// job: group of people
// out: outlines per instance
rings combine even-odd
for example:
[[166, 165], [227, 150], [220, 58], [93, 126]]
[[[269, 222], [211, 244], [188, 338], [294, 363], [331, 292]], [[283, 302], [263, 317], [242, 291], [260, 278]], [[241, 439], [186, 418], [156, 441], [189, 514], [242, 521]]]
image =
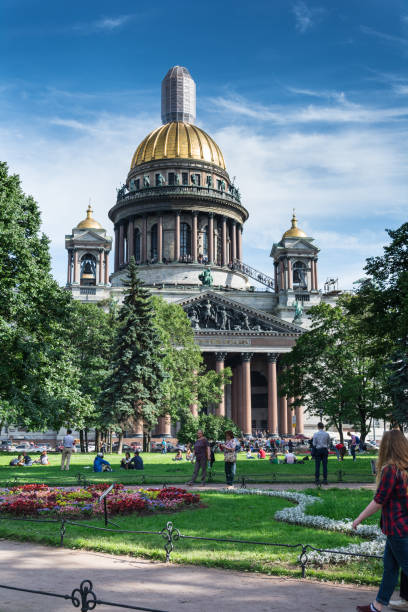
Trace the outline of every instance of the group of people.
[[9, 465], [13, 467], [28, 467], [34, 464], [49, 465], [48, 454], [47, 456], [47, 451], [43, 450], [37, 459], [33, 461], [31, 457], [28, 453], [24, 451], [23, 453], [18, 455], [18, 457], [14, 458], [10, 461]]

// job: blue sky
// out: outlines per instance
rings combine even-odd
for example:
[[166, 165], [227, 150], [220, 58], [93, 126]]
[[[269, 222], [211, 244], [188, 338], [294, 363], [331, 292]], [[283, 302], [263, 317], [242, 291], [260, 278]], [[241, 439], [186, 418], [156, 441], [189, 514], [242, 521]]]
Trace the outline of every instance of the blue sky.
[[233, 1], [197, 3], [182, 1], [145, 3], [124, 1], [66, 2], [3, 0], [0, 9], [0, 54], [4, 60], [0, 66], [0, 158], [8, 162], [12, 171], [21, 174], [24, 189], [37, 199], [43, 213], [44, 230], [52, 240], [53, 270], [61, 284], [65, 278], [64, 236], [83, 216], [90, 197], [98, 220], [111, 230], [106, 213], [115, 201], [116, 187], [124, 181], [134, 149], [145, 135], [160, 124], [160, 82], [171, 65], [186, 65], [197, 83], [197, 123], [210, 133], [222, 148], [230, 175], [235, 176], [250, 214], [244, 233], [244, 260], [266, 272], [273, 270], [269, 254], [272, 243], [281, 239], [295, 206], [300, 225], [320, 246], [320, 285], [329, 276], [338, 276], [341, 288], [351, 288], [353, 281], [361, 277], [365, 258], [379, 253], [386, 240], [385, 227], [396, 227], [407, 219], [408, 108], [408, 3], [396, 0], [328, 0], [312, 2], [305, 0]]

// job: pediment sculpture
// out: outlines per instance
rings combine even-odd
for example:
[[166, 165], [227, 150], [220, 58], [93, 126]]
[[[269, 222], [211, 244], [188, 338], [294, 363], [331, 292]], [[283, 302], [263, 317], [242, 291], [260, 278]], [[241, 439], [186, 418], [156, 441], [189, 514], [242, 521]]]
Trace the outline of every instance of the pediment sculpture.
[[190, 306], [187, 310], [187, 314], [194, 330], [207, 329], [237, 331], [270, 331], [273, 329], [260, 320], [245, 313], [219, 303], [207, 299]]

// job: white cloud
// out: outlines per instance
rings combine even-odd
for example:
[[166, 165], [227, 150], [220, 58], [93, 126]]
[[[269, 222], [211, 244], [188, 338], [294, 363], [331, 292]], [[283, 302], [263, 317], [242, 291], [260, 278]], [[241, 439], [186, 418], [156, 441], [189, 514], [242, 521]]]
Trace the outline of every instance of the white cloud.
[[[406, 168], [408, 153], [408, 138], [402, 127], [341, 124], [335, 130], [303, 129], [293, 121], [285, 121], [278, 128], [258, 130], [248, 126], [234, 125], [215, 131], [210, 124], [203, 126], [215, 139], [222, 148], [231, 177], [236, 175], [244, 204], [251, 214], [245, 227], [244, 244], [250, 257], [249, 263], [267, 272], [271, 272], [270, 248], [289, 226], [292, 208], [296, 208], [300, 226], [315, 239], [321, 249], [320, 260], [321, 278], [339, 275], [341, 287], [350, 287], [353, 280], [360, 277], [365, 258], [379, 252], [386, 237], [382, 228], [398, 226], [406, 216], [408, 194]], [[141, 115], [131, 118], [124, 115], [111, 115], [104, 113], [88, 121], [57, 116], [44, 125], [28, 124], [0, 127], [0, 158], [8, 161], [12, 171], [21, 174], [24, 190], [38, 199], [43, 215], [44, 231], [51, 237], [54, 269], [59, 282], [65, 281], [64, 235], [84, 217], [88, 199], [92, 198], [96, 218], [112, 233], [112, 227], [107, 215], [116, 198], [116, 188], [124, 181], [135, 149], [144, 136], [159, 124], [159, 116]]]
[[[365, 106], [348, 101], [345, 95], [341, 93], [335, 95], [321, 92], [313, 92], [306, 89], [306, 95], [317, 97], [332, 97], [337, 103], [329, 106], [317, 105], [312, 104], [294, 107], [288, 106], [278, 106], [268, 107], [255, 104], [241, 97], [226, 98], [218, 97], [211, 100], [213, 107], [229, 114], [234, 114], [262, 121], [266, 121], [282, 125], [294, 124], [323, 123], [339, 124], [344, 123], [382, 123], [397, 120], [408, 117], [408, 106], [388, 108], [380, 108]], [[305, 93], [304, 90], [293, 90], [297, 93]]]
[[406, 38], [381, 32], [369, 27], [365, 26], [361, 26], [362, 32], [368, 35], [373, 36], [380, 39], [393, 44], [396, 44], [403, 47], [408, 47], [408, 38]]
[[130, 15], [124, 15], [113, 18], [104, 18], [97, 21], [94, 24], [97, 29], [101, 29], [112, 30], [122, 26], [133, 17]]
[[312, 10], [301, 0], [292, 7], [293, 14], [295, 15], [296, 24], [296, 28], [300, 33], [304, 33], [308, 30], [314, 26]]

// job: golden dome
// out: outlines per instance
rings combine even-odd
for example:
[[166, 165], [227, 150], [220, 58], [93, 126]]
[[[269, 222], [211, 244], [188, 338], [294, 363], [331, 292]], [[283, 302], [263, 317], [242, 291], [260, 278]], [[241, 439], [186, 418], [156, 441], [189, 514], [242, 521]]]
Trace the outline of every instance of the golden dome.
[[213, 139], [203, 130], [192, 124], [177, 121], [168, 123], [151, 132], [139, 145], [133, 157], [131, 164], [131, 169], [143, 163], [157, 160], [178, 158], [183, 159], [195, 159], [213, 163], [225, 170], [225, 164], [222, 152]]
[[282, 237], [282, 241], [286, 238], [308, 237], [307, 236], [307, 235], [304, 231], [297, 227], [297, 219], [294, 210], [291, 222], [291, 228], [284, 233]]
[[77, 229], [103, 229], [101, 225], [92, 217], [93, 210], [92, 209], [91, 204], [89, 204], [87, 210], [87, 217], [83, 220], [77, 225]]

